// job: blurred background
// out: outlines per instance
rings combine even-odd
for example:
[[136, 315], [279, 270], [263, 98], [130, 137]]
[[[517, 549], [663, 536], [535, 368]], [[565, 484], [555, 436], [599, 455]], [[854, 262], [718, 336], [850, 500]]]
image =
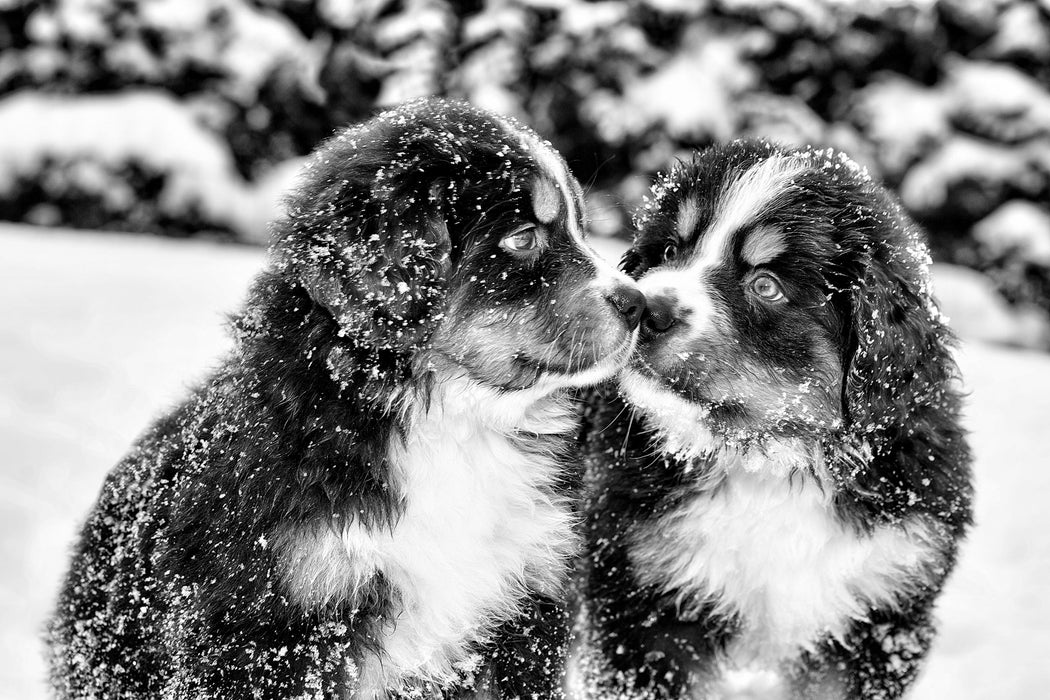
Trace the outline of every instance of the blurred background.
[[931, 237], [937, 295], [964, 341], [959, 359], [973, 396], [969, 420], [978, 457], [978, 527], [941, 606], [945, 630], [916, 698], [1045, 698], [1050, 654], [1050, 523], [1038, 497], [1050, 487], [1050, 466], [1040, 441], [1050, 416], [1050, 0], [472, 0], [0, 0], [0, 222], [0, 293], [0, 699], [44, 698], [38, 637], [76, 529], [107, 471], [143, 427], [210, 367], [225, 347], [221, 314], [234, 310], [262, 261], [268, 226], [305, 155], [334, 129], [421, 94], [454, 96], [521, 119], [553, 142], [585, 185], [598, 248], [615, 259], [630, 236], [630, 215], [646, 193], [653, 174], [705, 144], [745, 136], [842, 148], [890, 186]]
[[1047, 0], [604, 0], [473, 0], [0, 0], [0, 221], [264, 243], [274, 204], [293, 177], [303, 156], [338, 127], [419, 95], [451, 95], [520, 118], [554, 142], [589, 189], [595, 234], [628, 236], [628, 213], [640, 202], [654, 172], [710, 142], [745, 136], [841, 147], [900, 193], [905, 206], [929, 231], [937, 259], [979, 271], [1019, 324], [1007, 341], [1046, 349], [1050, 344], [1050, 212], [1045, 205], [1050, 187], [1050, 5]]

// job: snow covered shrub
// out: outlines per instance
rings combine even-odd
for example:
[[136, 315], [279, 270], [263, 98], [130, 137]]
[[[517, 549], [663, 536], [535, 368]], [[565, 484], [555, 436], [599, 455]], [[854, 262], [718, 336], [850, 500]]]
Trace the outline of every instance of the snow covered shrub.
[[974, 226], [973, 233], [978, 245], [979, 254], [974, 256], [973, 266], [989, 275], [997, 284], [1009, 301], [1025, 306], [1044, 306], [1050, 295], [1050, 242], [1050, 213], [1044, 205], [1037, 205], [1027, 200], [1013, 200], [1001, 206]]
[[222, 141], [201, 127], [170, 97], [156, 92], [130, 92], [108, 97], [72, 97], [24, 92], [0, 101], [0, 132], [13, 137], [0, 140], [0, 160], [5, 166], [0, 173], [0, 218], [48, 224], [184, 235], [210, 231], [230, 235], [237, 229], [240, 206], [246, 197], [245, 188]]

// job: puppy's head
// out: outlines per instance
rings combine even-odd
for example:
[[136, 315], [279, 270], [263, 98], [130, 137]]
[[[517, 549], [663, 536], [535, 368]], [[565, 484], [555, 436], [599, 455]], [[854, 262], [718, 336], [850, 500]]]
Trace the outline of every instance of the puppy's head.
[[939, 401], [952, 368], [945, 343], [950, 338], [930, 297], [927, 250], [918, 232], [884, 190], [846, 156], [831, 151], [785, 150], [766, 143], [738, 142], [704, 151], [691, 162], [674, 167], [653, 189], [653, 196], [638, 217], [636, 243], [624, 258], [624, 269], [637, 279], [648, 300], [637, 358], [623, 376], [622, 387], [629, 400], [647, 410], [678, 450], [702, 451], [723, 443], [760, 441], [769, 437], [823, 436], [844, 429], [869, 437], [903, 424], [910, 410]]
[[328, 362], [341, 380], [377, 394], [439, 365], [464, 374], [475, 382], [502, 390], [563, 387], [594, 382], [612, 374], [629, 355], [644, 300], [631, 280], [600, 260], [585, 241], [581, 190], [560, 156], [531, 130], [511, 120], [455, 102], [424, 100], [409, 103], [337, 135], [315, 153], [277, 231], [274, 252], [279, 272], [304, 288], [313, 302], [334, 318], [339, 336]]

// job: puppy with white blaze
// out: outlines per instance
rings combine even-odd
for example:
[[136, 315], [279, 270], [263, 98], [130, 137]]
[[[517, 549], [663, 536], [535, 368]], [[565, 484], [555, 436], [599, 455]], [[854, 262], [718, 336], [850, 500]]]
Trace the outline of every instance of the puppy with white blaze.
[[622, 264], [648, 297], [637, 355], [620, 377], [620, 396], [596, 397], [585, 420], [588, 497], [578, 686], [588, 698], [722, 698], [745, 687], [766, 697], [896, 699], [912, 684], [934, 636], [932, 610], [971, 518], [970, 455], [960, 420], [960, 394], [948, 330], [931, 297], [927, 249], [920, 233], [887, 192], [847, 157], [832, 151], [790, 150], [763, 143], [738, 142], [704, 151], [661, 178], [636, 221], [637, 235]]
[[178, 408], [155, 424], [110, 474], [80, 536], [49, 632], [51, 678], [57, 697], [107, 699], [558, 698], [568, 621], [563, 603], [567, 563], [576, 546], [567, 454], [579, 424], [569, 393], [615, 374], [632, 352], [644, 299], [631, 279], [604, 264], [584, 240], [582, 191], [555, 150], [522, 124], [462, 104], [424, 99], [337, 134], [314, 154], [276, 227], [269, 265], [254, 283], [244, 309], [233, 321], [236, 346], [211, 377]]

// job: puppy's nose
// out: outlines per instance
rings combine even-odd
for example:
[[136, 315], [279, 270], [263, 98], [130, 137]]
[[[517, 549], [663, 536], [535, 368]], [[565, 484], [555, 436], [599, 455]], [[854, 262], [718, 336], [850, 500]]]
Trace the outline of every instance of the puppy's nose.
[[610, 304], [621, 314], [630, 330], [636, 328], [646, 307], [646, 298], [636, 287], [618, 283], [606, 296]]
[[657, 296], [648, 299], [646, 310], [641, 321], [642, 334], [652, 337], [668, 331], [675, 323], [675, 298], [666, 296]]

